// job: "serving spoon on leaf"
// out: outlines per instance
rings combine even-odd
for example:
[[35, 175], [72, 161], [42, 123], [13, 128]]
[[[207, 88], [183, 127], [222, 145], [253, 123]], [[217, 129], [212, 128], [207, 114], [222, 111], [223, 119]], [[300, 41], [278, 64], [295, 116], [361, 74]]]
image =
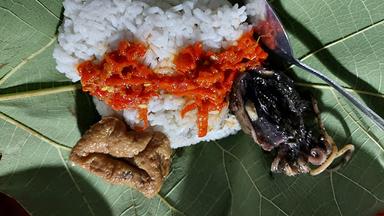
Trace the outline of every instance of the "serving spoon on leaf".
[[272, 8], [266, 0], [247, 0], [242, 3], [251, 3], [255, 9], [255, 14], [251, 14], [249, 17], [251, 23], [254, 23], [258, 33], [259, 33], [261, 42], [269, 49], [269, 51], [274, 53], [288, 62], [299, 67], [321, 79], [351, 102], [357, 108], [373, 121], [377, 126], [384, 130], [384, 119], [381, 117], [355, 97], [349, 93], [337, 83], [319, 71], [312, 68], [294, 57], [292, 48], [291, 46], [286, 32], [278, 17]]

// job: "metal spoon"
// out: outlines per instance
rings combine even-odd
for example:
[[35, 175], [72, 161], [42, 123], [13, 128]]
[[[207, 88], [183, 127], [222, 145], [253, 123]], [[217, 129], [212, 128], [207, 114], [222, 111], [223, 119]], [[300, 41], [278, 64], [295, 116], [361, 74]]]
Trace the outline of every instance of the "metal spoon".
[[336, 90], [346, 98], [362, 112], [368, 117], [378, 126], [384, 131], [384, 120], [376, 113], [368, 107], [355, 97], [346, 91], [338, 84], [325, 75], [321, 72], [314, 69], [294, 57], [293, 53], [287, 34], [278, 17], [272, 8], [266, 0], [246, 0], [246, 3], [256, 4], [257, 11], [254, 16], [249, 17], [250, 21], [255, 24], [255, 26], [261, 37], [259, 38], [268, 49], [284, 59], [288, 62], [299, 67], [321, 79]]

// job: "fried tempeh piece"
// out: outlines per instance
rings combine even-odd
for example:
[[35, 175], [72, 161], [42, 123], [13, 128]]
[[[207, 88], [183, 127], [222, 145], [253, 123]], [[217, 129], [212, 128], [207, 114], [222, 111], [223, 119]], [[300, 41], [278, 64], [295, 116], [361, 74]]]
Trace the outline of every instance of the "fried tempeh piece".
[[103, 119], [91, 127], [79, 141], [73, 149], [70, 156], [70, 160], [75, 164], [82, 167], [95, 174], [102, 177], [107, 181], [113, 183], [127, 185], [136, 189], [142, 193], [147, 197], [153, 197], [159, 192], [163, 183], [164, 179], [169, 173], [172, 152], [168, 138], [163, 134], [159, 132], [143, 132], [129, 131], [123, 121], [114, 117], [104, 117]]

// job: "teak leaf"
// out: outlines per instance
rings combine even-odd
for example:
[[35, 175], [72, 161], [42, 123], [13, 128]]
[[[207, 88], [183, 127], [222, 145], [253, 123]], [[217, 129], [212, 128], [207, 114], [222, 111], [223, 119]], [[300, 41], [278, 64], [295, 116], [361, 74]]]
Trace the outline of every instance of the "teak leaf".
[[[56, 71], [52, 53], [56, 40], [56, 34], [62, 12], [62, 2], [58, 0], [1, 0], [0, 5], [0, 152], [2, 156], [0, 163], [0, 191], [15, 197], [32, 215], [259, 215], [372, 215], [384, 209], [384, 132], [358, 112], [336, 92], [316, 78], [294, 67], [287, 71], [295, 77], [298, 87], [313, 92], [319, 100], [323, 119], [329, 132], [339, 144], [354, 143], [357, 149], [349, 164], [336, 172], [327, 172], [316, 177], [305, 175], [294, 177], [270, 174], [269, 169], [272, 158], [242, 133], [215, 142], [205, 143], [177, 150], [173, 159], [172, 170], [159, 195], [152, 199], [146, 199], [139, 193], [127, 187], [111, 185], [68, 162], [68, 155], [71, 148], [90, 125], [98, 120], [98, 116], [89, 97], [81, 92], [78, 84], [74, 84]], [[384, 5], [382, 0], [291, 0], [287, 1], [273, 0], [273, 4], [288, 30], [295, 53], [302, 60], [333, 78], [384, 117], [384, 41], [381, 36], [384, 31]]]

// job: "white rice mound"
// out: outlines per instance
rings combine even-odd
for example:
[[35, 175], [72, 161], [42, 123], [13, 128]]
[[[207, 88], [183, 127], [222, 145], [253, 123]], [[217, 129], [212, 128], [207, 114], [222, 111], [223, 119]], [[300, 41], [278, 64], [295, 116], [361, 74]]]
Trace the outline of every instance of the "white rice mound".
[[[116, 48], [119, 41], [123, 39], [144, 41], [149, 47], [144, 61], [158, 73], [173, 73], [173, 57], [180, 48], [197, 41], [201, 41], [205, 49], [218, 50], [233, 44], [245, 32], [251, 28], [245, 21], [248, 14], [255, 14], [258, 7], [254, 3], [241, 7], [237, 5], [232, 6], [224, 0], [209, 0], [189, 1], [175, 0], [161, 1], [99, 0], [65, 0], [63, 4], [65, 9], [64, 14], [65, 18], [59, 30], [58, 40], [59, 44], [55, 49], [53, 55], [57, 63], [56, 67], [59, 72], [63, 73], [74, 82], [81, 80], [75, 68], [80, 62], [94, 58], [101, 59], [106, 51]], [[184, 98], [164, 94], [151, 100], [148, 106], [148, 115], [149, 123], [153, 129], [165, 133], [171, 141], [172, 149], [193, 144], [203, 141], [219, 139], [235, 133], [240, 130], [239, 124], [234, 116], [228, 112], [227, 107], [218, 112], [209, 112], [208, 134], [202, 138], [198, 137], [197, 118], [197, 111], [191, 111], [182, 119], [179, 111], [185, 106]], [[100, 100], [93, 98], [97, 109], [101, 116], [116, 115], [123, 116], [128, 125], [133, 126], [142, 124], [137, 117], [137, 112], [134, 110], [114, 111]]]

